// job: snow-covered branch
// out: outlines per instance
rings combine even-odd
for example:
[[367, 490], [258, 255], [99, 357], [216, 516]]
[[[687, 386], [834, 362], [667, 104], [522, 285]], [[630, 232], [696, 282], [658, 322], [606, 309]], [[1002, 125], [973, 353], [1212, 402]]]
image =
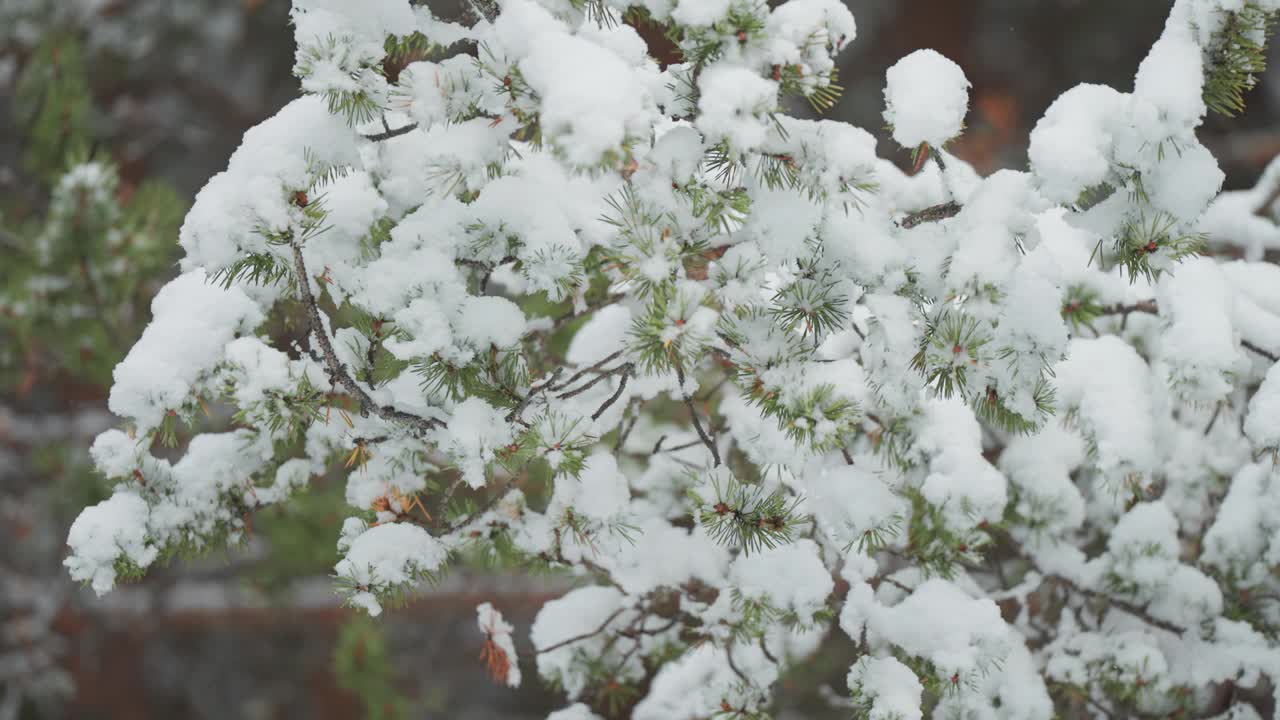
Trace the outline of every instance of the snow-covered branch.
[[[781, 672], [804, 665], [837, 626], [857, 646], [845, 702], [859, 718], [1229, 715], [1247, 719], [1253, 708], [1216, 699], [1226, 686], [1267, 694], [1280, 680], [1279, 556], [1280, 271], [1267, 257], [1280, 242], [1269, 208], [1278, 164], [1250, 192], [1220, 193], [1223, 175], [1196, 135], [1208, 112], [1236, 113], [1257, 73], [1276, 0], [1179, 0], [1128, 91], [1081, 84], [1055, 99], [1029, 137], [1029, 169], [982, 176], [945, 148], [964, 131], [971, 86], [961, 67], [931, 49], [909, 54], [886, 72], [884, 119], [910, 174], [878, 155], [873, 135], [844, 123], [788, 116], [789, 97], [826, 109], [839, 97], [834, 57], [856, 37], [856, 21], [838, 0], [747, 1], [505, 0], [466, 24], [442, 22], [423, 3], [294, 1], [300, 97], [254, 130], [198, 197], [180, 233], [184, 274], [157, 294], [151, 326], [116, 372], [110, 405], [125, 426], [100, 435], [91, 453], [116, 492], [81, 515], [69, 535], [69, 571], [102, 593], [182, 549], [241, 541], [257, 508], [287, 501], [315, 475], [345, 476], [347, 511], [334, 573], [348, 602], [371, 613], [463, 562], [566, 573], [590, 582], [543, 606], [529, 632], [537, 674], [571, 703], [552, 718], [763, 718]], [[499, 684], [522, 682], [517, 629], [488, 602], [478, 608], [477, 652]], [[663, 29], [681, 58], [659, 63], [638, 27]], [[234, 429], [217, 433], [201, 411], [214, 398], [235, 409]], [[150, 452], [153, 440], [181, 446], [180, 459]]]

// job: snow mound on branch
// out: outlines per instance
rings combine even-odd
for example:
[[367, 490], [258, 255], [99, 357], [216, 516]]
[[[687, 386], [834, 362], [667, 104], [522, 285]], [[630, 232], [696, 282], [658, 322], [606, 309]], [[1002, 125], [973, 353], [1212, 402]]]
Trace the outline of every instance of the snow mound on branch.
[[138, 568], [147, 568], [156, 558], [159, 551], [146, 540], [150, 509], [141, 497], [131, 492], [118, 492], [105, 501], [85, 509], [71, 526], [67, 542], [72, 554], [63, 562], [74, 580], [88, 582], [100, 597], [114, 587], [117, 574], [116, 564], [121, 555]]
[[152, 304], [153, 319], [126, 357], [116, 368], [108, 405], [111, 411], [134, 422], [140, 435], [160, 425], [167, 411], [179, 409], [190, 400], [199, 381], [222, 360], [226, 345], [239, 335], [250, 331], [263, 321], [263, 314], [257, 304], [236, 287], [226, 289], [209, 282], [204, 269], [196, 269], [170, 281], [157, 295]]
[[360, 607], [375, 616], [381, 613], [382, 607], [376, 592], [415, 582], [422, 576], [438, 569], [447, 560], [448, 552], [443, 545], [420, 526], [407, 523], [387, 523], [365, 529], [363, 522], [356, 518], [349, 518], [344, 525], [342, 538], [338, 548], [346, 554], [335, 566], [335, 574], [353, 585], [355, 590], [348, 600], [351, 604]]
[[913, 52], [900, 60], [888, 69], [886, 75], [887, 83], [884, 93], [886, 105], [883, 117], [893, 129], [893, 139], [904, 147], [913, 148], [925, 143], [938, 148], [961, 133], [967, 111], [969, 83], [962, 69], [954, 62], [934, 50], [924, 49]]

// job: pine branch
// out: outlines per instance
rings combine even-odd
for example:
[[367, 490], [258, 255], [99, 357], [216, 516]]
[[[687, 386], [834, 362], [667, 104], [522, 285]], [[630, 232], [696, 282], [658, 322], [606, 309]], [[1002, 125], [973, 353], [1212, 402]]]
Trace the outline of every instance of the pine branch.
[[600, 634], [605, 631], [609, 624], [628, 608], [620, 607], [612, 613], [594, 630], [571, 637], [543, 648], [536, 649], [536, 654], [543, 654], [590, 638]]
[[586, 315], [622, 300], [626, 296], [622, 294], [612, 294], [604, 297], [595, 302], [587, 303], [581, 312], [572, 307], [564, 313], [555, 317], [549, 330], [554, 332], [562, 327], [567, 323], [575, 319]]
[[367, 135], [362, 135], [365, 139], [374, 142], [380, 142], [404, 135], [418, 128], [418, 123], [414, 122], [407, 125], [392, 129], [388, 129], [383, 132]]
[[746, 674], [738, 667], [734, 660], [732, 650], [733, 640], [731, 639], [726, 642], [725, 649], [727, 662], [731, 670], [745, 683], [751, 683]]
[[[606, 379], [620, 373], [624, 375], [628, 374], [632, 366], [632, 363], [622, 363], [624, 364], [608, 370], [601, 370], [596, 372], [596, 376], [584, 384], [576, 388], [562, 392], [556, 395], [556, 398], [563, 400], [578, 396], [596, 385]], [[613, 355], [618, 355], [621, 351]]]
[[[454, 532], [461, 528], [470, 524], [478, 518], [491, 510], [507, 493], [493, 493], [489, 500], [472, 512], [467, 514], [448, 524], [443, 528], [446, 534]], [[451, 491], [444, 501], [444, 511], [447, 511], [448, 497], [452, 495]], [[456, 489], [461, 480], [458, 480], [450, 487], [450, 491]]]
[[506, 417], [506, 421], [510, 422], [519, 418], [535, 396], [547, 390], [553, 386], [555, 382], [563, 371], [563, 367], [558, 367], [551, 374], [542, 384], [530, 388], [524, 397], [510, 413]]
[[705, 500], [695, 492], [690, 491], [691, 497], [698, 506], [694, 516], [716, 542], [739, 548], [745, 554], [793, 542], [798, 526], [808, 521], [796, 513], [801, 500], [780, 489], [767, 493], [760, 484], [743, 482], [730, 474], [723, 480], [712, 471], [711, 486], [715, 497]]
[[1266, 68], [1266, 50], [1275, 20], [1275, 14], [1264, 10], [1253, 2], [1247, 2], [1238, 10], [1229, 12], [1222, 27], [1215, 35], [1207, 59], [1202, 94], [1208, 109], [1228, 117], [1233, 117], [1245, 109], [1244, 94], [1256, 86], [1258, 77]]
[[593, 372], [597, 372], [601, 370], [603, 366], [618, 358], [623, 354], [624, 350], [618, 350], [592, 365], [582, 369], [575, 373], [563, 382], [558, 384], [549, 386], [549, 389], [557, 392], [565, 390], [586, 375]]
[[699, 437], [709, 450], [712, 456], [714, 466], [718, 466], [722, 463], [714, 441], [703, 427], [693, 402], [685, 389], [685, 375], [682, 363], [679, 358], [678, 354], [673, 354], [673, 364], [676, 371], [681, 395], [690, 413], [694, 427]]
[[629, 405], [629, 409], [633, 407], [629, 421], [624, 419], [619, 429], [619, 434], [614, 444], [613, 451], [618, 452], [622, 449], [638, 422], [640, 415], [640, 409], [644, 402], [635, 403], [634, 401]]
[[1223, 401], [1218, 401], [1215, 405], [1213, 413], [1202, 434], [1203, 436], [1207, 437], [1212, 430], [1222, 410], [1224, 403]]
[[[1092, 314], [1096, 316], [1107, 315], [1121, 315], [1125, 320], [1130, 313], [1138, 313], [1158, 315], [1159, 309], [1155, 300], [1145, 300], [1130, 304], [1120, 303], [1104, 306]], [[1241, 346], [1273, 362], [1280, 362], [1280, 358], [1277, 354], [1262, 348], [1246, 339], [1241, 339]], [[1065, 310], [1069, 315], [1082, 309], [1078, 306], [1069, 306]]]
[[1101, 600], [1109, 605], [1120, 609], [1153, 626], [1180, 636], [1185, 632], [1186, 628], [1180, 627], [1170, 622], [1153, 617], [1143, 608], [1123, 600], [1118, 599], [1104, 592], [1082, 587], [1064, 576], [1049, 573], [1045, 578], [1053, 581], [1077, 593], [1095, 600]]
[[1248, 340], [1241, 339], [1241, 346], [1273, 362], [1280, 362], [1280, 356], [1277, 356], [1276, 354], [1259, 347]]
[[944, 203], [928, 207], [909, 214], [898, 223], [903, 229], [910, 229], [927, 222], [935, 222], [954, 217], [962, 210], [962, 206], [954, 200]]
[[628, 363], [624, 366], [619, 384], [616, 390], [596, 411], [591, 417], [593, 421], [598, 420], [601, 415], [619, 399], [626, 387], [628, 380], [634, 373], [634, 364]]
[[1098, 314], [1103, 315], [1113, 315], [1118, 314], [1127, 316], [1128, 314], [1136, 312], [1155, 315], [1158, 314], [1158, 307], [1155, 300], [1144, 300], [1131, 304], [1124, 304], [1120, 303], [1104, 306]]
[[[701, 439], [694, 440], [670, 447], [663, 447], [662, 445], [667, 436], [663, 435], [660, 439], [651, 452], [650, 455], [663, 454], [668, 454], [677, 452], [704, 444]], [[729, 428], [723, 426], [712, 431], [714, 432], [723, 432]]]
[[310, 288], [309, 279], [301, 247], [296, 241], [291, 241], [290, 245], [303, 304], [306, 310], [312, 330], [318, 341], [331, 380], [342, 386], [352, 397], [356, 398], [365, 414], [371, 413], [387, 421], [407, 425], [421, 433], [444, 427], [439, 420], [417, 416], [391, 407], [378, 405], [367, 392], [355, 382], [337, 356], [323, 324], [315, 298]]

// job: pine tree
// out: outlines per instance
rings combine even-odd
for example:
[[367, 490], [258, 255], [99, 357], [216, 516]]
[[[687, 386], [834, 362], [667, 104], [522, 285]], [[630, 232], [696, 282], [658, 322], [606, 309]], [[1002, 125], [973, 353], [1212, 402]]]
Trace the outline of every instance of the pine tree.
[[[767, 717], [781, 673], [805, 666], [821, 633], [837, 624], [860, 653], [847, 678], [857, 717], [993, 717], [1237, 715], [1278, 679], [1274, 502], [1280, 303], [1268, 289], [1278, 271], [1263, 259], [1229, 260], [1221, 247], [1280, 247], [1271, 187], [1221, 195], [1222, 172], [1195, 135], [1208, 110], [1235, 111], [1258, 72], [1275, 2], [1178, 1], [1129, 92], [1083, 84], [1060, 95], [1031, 133], [1028, 170], [981, 177], [946, 145], [963, 132], [970, 84], [959, 66], [930, 49], [906, 56], [887, 71], [884, 118], [913, 175], [877, 157], [874, 137], [847, 124], [789, 116], [789, 98], [828, 109], [840, 94], [833, 58], [856, 37], [853, 16], [836, 0], [667, 2], [508, 0], [454, 24], [404, 0], [349, 5], [295, 0], [292, 15], [302, 96], [255, 129], [197, 198], [179, 233], [183, 274], [156, 294], [152, 323], [115, 372], [110, 405], [126, 426], [99, 435], [90, 452], [116, 492], [81, 515], [69, 535], [71, 575], [102, 592], [181, 551], [243, 541], [259, 507], [288, 502], [317, 476], [345, 474], [347, 511], [333, 573], [346, 601], [373, 614], [463, 562], [566, 573], [594, 581], [544, 605], [529, 632], [537, 675], [573, 703], [553, 718]], [[499, 682], [519, 683], [520, 661], [509, 624], [484, 604], [476, 651]], [[636, 27], [659, 28], [680, 53], [677, 63], [654, 58]], [[201, 412], [212, 402], [236, 408], [231, 424]], [[150, 448], [182, 444], [179, 460]]]
[[[139, 44], [150, 32], [168, 32], [169, 47], [195, 55], [192, 41], [164, 22], [173, 11], [160, 3], [136, 3], [105, 22], [90, 23], [79, 8], [41, 1], [0, 7], [0, 64], [11, 63], [0, 86], [9, 93], [0, 123], [20, 138], [20, 153], [0, 197], [0, 416], [4, 461], [0, 473], [0, 501], [7, 521], [0, 538], [6, 549], [0, 588], [0, 717], [63, 717], [62, 702], [76, 691], [64, 664], [69, 646], [54, 615], [65, 611], [66, 581], [56, 573], [57, 538], [81, 509], [110, 495], [87, 456], [86, 440], [103, 427], [102, 407], [111, 384], [111, 372], [146, 326], [152, 297], [172, 275], [178, 253], [172, 241], [188, 208], [170, 183], [150, 178], [137, 183], [120, 170], [114, 158], [122, 155], [101, 97], [104, 83], [114, 89], [139, 68], [112, 55], [111, 37], [142, 15], [149, 19], [131, 38]], [[270, 552], [250, 567], [248, 580], [268, 593], [279, 594], [299, 575], [323, 573], [332, 564], [334, 523], [325, 521], [342, 497], [340, 486], [316, 482], [308, 495], [294, 498], [287, 511], [259, 518], [255, 528]]]

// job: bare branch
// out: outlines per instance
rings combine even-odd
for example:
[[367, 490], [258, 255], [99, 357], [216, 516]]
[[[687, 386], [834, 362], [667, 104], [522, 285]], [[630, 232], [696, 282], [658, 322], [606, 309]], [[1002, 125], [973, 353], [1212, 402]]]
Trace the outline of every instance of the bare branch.
[[675, 368], [682, 398], [689, 410], [694, 427], [701, 441], [706, 445], [712, 456], [714, 466], [718, 466], [722, 463], [714, 441], [703, 427], [693, 402], [685, 389], [685, 373], [679, 357], [675, 356], [673, 364]]
[[508, 423], [520, 417], [534, 397], [551, 387], [563, 371], [563, 367], [557, 367], [544, 382], [536, 386], [532, 386], [519, 403], [505, 418]]
[[549, 387], [553, 391], [560, 391], [564, 390], [591, 372], [598, 371], [605, 365], [618, 358], [624, 353], [621, 349], [612, 353], [596, 363], [586, 368], [580, 370], [563, 382]]
[[1241, 339], [1241, 346], [1269, 360], [1274, 363], [1280, 361], [1280, 358], [1276, 354], [1266, 350], [1254, 344], [1247, 340]]
[[581, 394], [593, 387], [607, 378], [620, 373], [627, 375], [632, 367], [630, 363], [625, 363], [621, 365], [606, 371], [600, 372], [588, 382], [574, 389], [562, 392], [555, 397], [558, 399], [568, 399]]
[[1105, 315], [1114, 315], [1118, 314], [1126, 316], [1134, 312], [1154, 315], [1158, 313], [1158, 307], [1155, 300], [1145, 300], [1130, 304], [1124, 304], [1120, 303], [1104, 306], [1100, 314]]
[[363, 135], [364, 138], [373, 142], [380, 142], [404, 135], [418, 128], [418, 123], [410, 123], [410, 124], [397, 128], [387, 130], [383, 132], [370, 135]]
[[629, 378], [634, 372], [634, 367], [631, 363], [627, 363], [624, 367], [619, 384], [616, 390], [597, 410], [591, 417], [593, 421], [598, 420], [601, 415], [619, 399], [626, 387]]
[[1218, 401], [1215, 405], [1212, 415], [1202, 434], [1207, 437], [1212, 430], [1222, 410], [1224, 403], [1223, 401]]
[[536, 649], [536, 653], [540, 654], [552, 651], [568, 645], [588, 639], [605, 631], [609, 624], [628, 608], [620, 607], [607, 617], [601, 625], [596, 629], [564, 640], [553, 644], [547, 647]]

